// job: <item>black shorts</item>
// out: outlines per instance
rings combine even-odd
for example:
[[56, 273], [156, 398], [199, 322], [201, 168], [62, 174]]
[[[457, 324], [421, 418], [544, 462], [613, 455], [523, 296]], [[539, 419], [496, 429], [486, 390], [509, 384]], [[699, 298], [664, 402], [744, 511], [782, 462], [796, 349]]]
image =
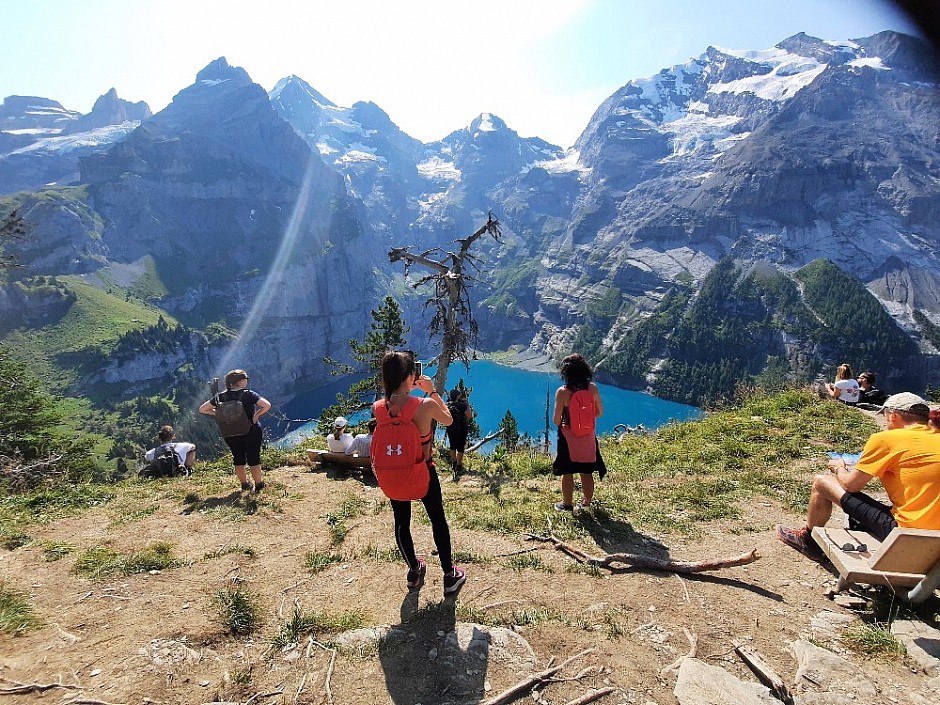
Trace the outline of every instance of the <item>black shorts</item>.
[[466, 429], [452, 432], [448, 427], [446, 433], [449, 443], [450, 450], [461, 452], [465, 452], [466, 443], [468, 434]]
[[244, 465], [254, 466], [261, 464], [262, 429], [259, 424], [254, 424], [248, 433], [240, 436], [228, 437], [224, 439], [231, 451], [233, 458], [233, 465], [237, 466]]
[[861, 492], [855, 493], [846, 493], [842, 498], [840, 503], [843, 510], [849, 518], [849, 528], [866, 531], [874, 536], [880, 541], [884, 540], [897, 523], [891, 512], [891, 507]]

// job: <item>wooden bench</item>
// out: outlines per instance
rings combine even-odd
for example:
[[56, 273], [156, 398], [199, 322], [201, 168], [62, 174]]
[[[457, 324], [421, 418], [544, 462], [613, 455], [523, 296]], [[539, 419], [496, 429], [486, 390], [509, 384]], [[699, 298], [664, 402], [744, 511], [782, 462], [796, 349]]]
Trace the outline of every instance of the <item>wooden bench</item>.
[[[837, 590], [841, 591], [853, 583], [887, 586], [913, 603], [917, 604], [927, 599], [940, 584], [940, 530], [894, 528], [882, 543], [866, 532], [832, 527], [815, 527], [812, 532], [813, 537], [840, 574]], [[867, 551], [847, 551], [842, 547], [848, 544], [857, 545], [865, 544]]]
[[310, 461], [315, 465], [328, 464], [333, 464], [343, 466], [349, 468], [355, 468], [371, 472], [371, 461], [368, 456], [348, 455], [342, 453], [332, 452], [325, 450], [308, 449], [306, 452]]

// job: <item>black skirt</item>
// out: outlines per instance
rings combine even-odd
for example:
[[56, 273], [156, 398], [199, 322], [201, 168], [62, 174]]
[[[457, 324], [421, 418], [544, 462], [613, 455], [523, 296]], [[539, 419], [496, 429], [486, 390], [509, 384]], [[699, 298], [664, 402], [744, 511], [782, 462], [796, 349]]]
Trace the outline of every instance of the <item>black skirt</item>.
[[600, 479], [604, 478], [607, 472], [606, 465], [601, 455], [598, 442], [595, 436], [594, 441], [596, 445], [596, 459], [592, 462], [575, 462], [571, 460], [567, 440], [559, 429], [557, 436], [557, 454], [552, 465], [554, 476], [560, 476], [570, 474], [587, 474], [598, 473]]

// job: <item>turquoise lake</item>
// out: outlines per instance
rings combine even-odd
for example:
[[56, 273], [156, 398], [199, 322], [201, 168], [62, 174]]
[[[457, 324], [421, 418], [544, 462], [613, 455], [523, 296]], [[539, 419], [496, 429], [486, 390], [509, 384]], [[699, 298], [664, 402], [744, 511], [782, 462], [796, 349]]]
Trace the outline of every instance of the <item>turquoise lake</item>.
[[[448, 388], [453, 388], [462, 377], [466, 386], [472, 388], [470, 403], [476, 413], [476, 419], [483, 435], [496, 431], [507, 410], [511, 411], [517, 422], [520, 433], [543, 442], [545, 431], [546, 395], [548, 394], [550, 416], [555, 392], [561, 381], [557, 373], [541, 373], [500, 365], [488, 360], [479, 360], [471, 363], [469, 374], [462, 364], [453, 364], [449, 370]], [[605, 414], [598, 420], [598, 433], [610, 433], [618, 423], [633, 427], [642, 424], [647, 430], [653, 430], [671, 421], [684, 421], [700, 417], [703, 413], [698, 408], [661, 399], [642, 393], [602, 384], [599, 386]], [[323, 409], [335, 402], [337, 393], [347, 390], [351, 381], [346, 379], [304, 394], [293, 400], [284, 409], [289, 417], [305, 419], [318, 417]], [[288, 433], [278, 444], [291, 445], [316, 432], [315, 423], [309, 422]], [[550, 439], [554, 447], [555, 430], [553, 426], [550, 431]], [[497, 444], [494, 440], [483, 449], [485, 453]]]

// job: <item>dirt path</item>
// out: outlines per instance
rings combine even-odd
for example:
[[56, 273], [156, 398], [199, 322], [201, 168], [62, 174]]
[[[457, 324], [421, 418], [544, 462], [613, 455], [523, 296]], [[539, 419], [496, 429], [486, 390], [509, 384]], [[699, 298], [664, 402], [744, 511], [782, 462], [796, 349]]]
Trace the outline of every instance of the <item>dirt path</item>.
[[[22, 683], [65, 683], [79, 688], [0, 697], [0, 704], [59, 703], [78, 697], [110, 703], [183, 703], [234, 702], [275, 703], [397, 704], [476, 703], [518, 681], [521, 657], [490, 643], [474, 656], [476, 668], [443, 657], [448, 637], [469, 655], [473, 632], [456, 628], [483, 618], [517, 624], [514, 631], [530, 644], [536, 670], [588, 648], [596, 649], [567, 671], [570, 675], [590, 666], [602, 666], [602, 673], [547, 687], [539, 703], [567, 703], [593, 686], [617, 689], [601, 703], [674, 703], [675, 672], [662, 670], [690, 651], [686, 630], [697, 637], [697, 657], [748, 680], [755, 680], [733, 652], [733, 640], [747, 641], [790, 682], [797, 667], [786, 646], [802, 635], [844, 654], [837, 637], [813, 626], [813, 618], [825, 609], [849, 615], [825, 596], [833, 575], [777, 542], [770, 530], [776, 521], [797, 521], [766, 500], [756, 501], [744, 523], [712, 526], [704, 539], [695, 541], [669, 536], [647, 537], [650, 551], [661, 541], [675, 560], [729, 557], [757, 547], [762, 557], [757, 563], [694, 578], [630, 569], [589, 573], [543, 543], [534, 552], [547, 569], [513, 569], [510, 554], [534, 548], [521, 537], [500, 536], [454, 528], [454, 546], [478, 557], [467, 568], [469, 578], [457, 601], [442, 602], [441, 580], [427, 524], [416, 522], [415, 541], [429, 562], [428, 580], [419, 594], [405, 590], [403, 564], [382, 558], [394, 553], [391, 513], [377, 488], [297, 467], [274, 470], [257, 513], [237, 519], [243, 499], [236, 493], [218, 498], [218, 505], [234, 504], [234, 514], [190, 512], [176, 493], [159, 500], [149, 516], [125, 524], [107, 507], [30, 531], [35, 543], [12, 551], [0, 550], [0, 578], [26, 594], [47, 627], [15, 638], [0, 634], [0, 677]], [[307, 612], [365, 611], [367, 626], [404, 624], [405, 639], [382, 649], [347, 650], [337, 655], [305, 640], [296, 648], [267, 653], [271, 639], [296, 606]], [[54, 562], [44, 559], [42, 540], [135, 551], [155, 541], [168, 541], [189, 565], [160, 572], [94, 581], [70, 574], [76, 553]], [[237, 579], [259, 596], [264, 612], [262, 627], [250, 638], [231, 638], [211, 618], [210, 597]], [[348, 522], [349, 532], [338, 549], [344, 560], [313, 576], [302, 567], [308, 550], [330, 551], [330, 534], [323, 507], [335, 507], [346, 492], [363, 499], [366, 511]], [[908, 702], [905, 693], [922, 687], [925, 678], [902, 663], [869, 662], [864, 665], [880, 691], [879, 702]], [[205, 559], [207, 553], [231, 546], [252, 547], [255, 556], [236, 553]], [[755, 533], [737, 534], [737, 525], [761, 527]], [[580, 545], [589, 552], [600, 553], [598, 545]]]

